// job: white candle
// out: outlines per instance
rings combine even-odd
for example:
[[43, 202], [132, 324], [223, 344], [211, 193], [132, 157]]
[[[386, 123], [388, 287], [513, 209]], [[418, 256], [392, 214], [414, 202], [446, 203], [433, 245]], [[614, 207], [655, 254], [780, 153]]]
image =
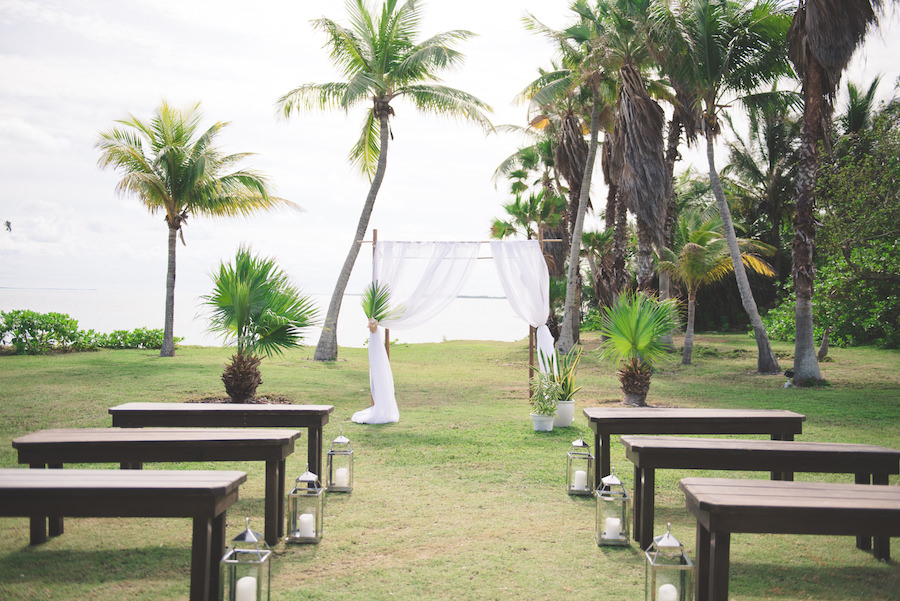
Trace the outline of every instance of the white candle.
[[621, 520], [618, 518], [607, 518], [605, 523], [606, 527], [606, 539], [621, 539], [622, 537], [620, 533]]
[[573, 475], [572, 488], [574, 490], [587, 490], [587, 475], [586, 471], [582, 470], [576, 470]]
[[296, 535], [301, 538], [315, 538], [315, 515], [308, 513], [304, 513], [299, 516]]
[[657, 594], [657, 601], [678, 601], [678, 590], [673, 584], [667, 583], [659, 587]]
[[350, 482], [349, 477], [350, 479], [349, 469], [345, 467], [340, 467], [335, 470], [334, 479], [334, 485], [340, 487], [348, 487]]
[[257, 597], [257, 579], [251, 576], [246, 576], [239, 579], [236, 584], [235, 591], [235, 601], [256, 601]]

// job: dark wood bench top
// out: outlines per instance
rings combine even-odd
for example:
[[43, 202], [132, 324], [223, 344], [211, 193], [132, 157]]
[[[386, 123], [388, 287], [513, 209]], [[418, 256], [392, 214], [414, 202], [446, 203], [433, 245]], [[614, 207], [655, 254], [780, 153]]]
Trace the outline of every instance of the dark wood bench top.
[[[626, 456], [635, 465], [634, 514], [634, 537], [644, 549], [651, 544], [654, 533], [654, 497], [655, 469], [687, 469], [771, 471], [774, 479], [792, 480], [794, 472], [847, 473], [854, 474], [857, 483], [887, 484], [889, 475], [900, 473], [900, 451], [879, 446], [858, 444], [763, 440], [675, 437], [661, 436], [622, 436], [620, 440], [626, 450]], [[860, 539], [857, 545], [867, 549], [871, 541]]]
[[587, 407], [583, 411], [594, 434], [597, 469], [595, 473], [595, 487], [600, 485], [600, 479], [610, 473], [609, 439], [611, 434], [768, 434], [772, 439], [792, 440], [795, 435], [801, 433], [805, 415], [783, 410], [709, 409], [681, 408], [633, 407]]
[[300, 430], [248, 429], [244, 428], [224, 429], [196, 428], [73, 428], [44, 430], [17, 437], [11, 444], [19, 452], [18, 461], [23, 464], [42, 463], [94, 463], [135, 461], [139, 462], [276, 460], [284, 458], [293, 452], [295, 442], [301, 435]]
[[730, 534], [736, 532], [799, 534], [880, 536], [883, 543], [875, 546], [875, 556], [880, 559], [890, 559], [889, 538], [900, 536], [900, 487], [891, 486], [782, 481], [763, 481], [714, 478], [684, 478], [678, 485], [685, 495], [686, 506], [697, 519], [697, 601], [727, 601]]
[[253, 403], [238, 404], [230, 403], [170, 403], [130, 402], [113, 407], [108, 410], [112, 417], [113, 426], [120, 427], [214, 427], [218, 428], [243, 427], [307, 428], [307, 460], [310, 470], [322, 477], [323, 473], [323, 429], [335, 407], [331, 405], [257, 404]]
[[[48, 515], [79, 517], [188, 517], [193, 519], [190, 600], [195, 601], [214, 601], [218, 596], [218, 565], [225, 548], [225, 511], [237, 500], [239, 487], [246, 479], [246, 473], [238, 471], [181, 471], [57, 470], [13, 469], [0, 469], [0, 516], [35, 518]], [[36, 540], [32, 529], [32, 543], [36, 544], [46, 539], [46, 529], [42, 540]]]
[[900, 474], [900, 451], [873, 445], [842, 443], [770, 440], [703, 438], [658, 436], [622, 436], [620, 441], [625, 447], [627, 457], [638, 467], [735, 470], [845, 473], [859, 472], [893, 474]]
[[306, 427], [325, 425], [334, 409], [333, 405], [321, 405], [206, 403], [170, 403], [130, 402], [110, 408], [114, 426], [135, 427], [164, 427], [168, 426], [211, 427]]
[[800, 434], [805, 416], [791, 411], [781, 410], [709, 409], [645, 407], [587, 407], [583, 411], [593, 427], [599, 427], [608, 434], [768, 434], [777, 433]]
[[[270, 545], [275, 545], [283, 534], [284, 524], [285, 458], [294, 451], [295, 440], [301, 436], [301, 431], [255, 428], [217, 429], [213, 428], [76, 428], [72, 429], [49, 429], [21, 436], [12, 441], [12, 445], [18, 452], [18, 462], [35, 468], [60, 467], [69, 463], [118, 463], [124, 468], [140, 469], [145, 462], [220, 461], [266, 461], [265, 511], [265, 538]], [[59, 516], [51, 524], [51, 534], [60, 533], [64, 527]]]

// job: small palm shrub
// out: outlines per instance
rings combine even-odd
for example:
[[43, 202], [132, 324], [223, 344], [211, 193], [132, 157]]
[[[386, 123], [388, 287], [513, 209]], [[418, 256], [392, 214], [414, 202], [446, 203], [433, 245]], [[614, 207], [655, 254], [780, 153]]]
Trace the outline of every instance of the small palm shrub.
[[214, 277], [214, 291], [203, 298], [210, 309], [210, 330], [221, 334], [228, 342], [236, 345], [237, 351], [223, 372], [222, 379], [229, 397], [234, 403], [244, 403], [252, 399], [262, 381], [259, 367], [262, 355], [270, 357], [290, 348], [301, 346], [304, 339], [304, 329], [314, 324], [318, 312], [308, 297], [302, 296], [271, 258], [263, 258], [253, 255], [249, 248], [241, 247], [237, 252], [233, 263], [222, 263]]
[[646, 406], [646, 400], [654, 367], [667, 357], [670, 350], [664, 341], [664, 337], [676, 326], [678, 303], [673, 299], [662, 300], [639, 292], [622, 294], [612, 307], [604, 307], [601, 331], [605, 338], [599, 349], [603, 358], [612, 360], [619, 368], [617, 373], [625, 394], [624, 403], [635, 406]]

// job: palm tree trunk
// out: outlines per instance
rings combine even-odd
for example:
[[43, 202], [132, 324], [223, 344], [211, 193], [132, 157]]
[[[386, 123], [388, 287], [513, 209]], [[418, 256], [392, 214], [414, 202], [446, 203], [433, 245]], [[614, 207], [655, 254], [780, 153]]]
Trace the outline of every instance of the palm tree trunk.
[[168, 241], [168, 250], [164, 326], [164, 330], [163, 341], [160, 352], [160, 357], [172, 357], [175, 355], [174, 338], [174, 295], [176, 275], [176, 255], [178, 228], [169, 224]]
[[591, 138], [581, 186], [578, 211], [572, 237], [568, 261], [567, 282], [564, 309], [564, 316], [558, 346], [560, 353], [567, 353], [574, 347], [577, 336], [575, 330], [578, 324], [573, 324], [573, 318], [577, 313], [576, 300], [580, 295], [576, 294], [580, 279], [579, 274], [581, 241], [589, 195], [594, 164], [598, 146], [599, 124], [599, 92], [594, 88], [591, 118]]
[[648, 291], [652, 290], [653, 280], [653, 261], [652, 257], [653, 249], [653, 235], [648, 224], [638, 216], [637, 220], [638, 232], [637, 267], [637, 290]]
[[[678, 116], [676, 111], [669, 123], [665, 161], [669, 180], [668, 193], [662, 243], [667, 249], [670, 245], [677, 212], [676, 195], [674, 188], [674, 165], [679, 156], [678, 148], [683, 127], [681, 120]], [[665, 300], [671, 297], [671, 279], [669, 273], [662, 270], [659, 274], [659, 299]], [[666, 346], [674, 351], [674, 330], [664, 336], [662, 341]]]
[[819, 383], [822, 379], [815, 350], [812, 305], [814, 286], [813, 254], [815, 247], [815, 189], [819, 156], [818, 145], [825, 135], [821, 123], [825, 107], [823, 69], [811, 55], [807, 61], [806, 78], [804, 87], [805, 103], [800, 162], [798, 172], [798, 190], [794, 223], [795, 235], [792, 247], [793, 275], [796, 299], [795, 312], [795, 329], [794, 374], [792, 382], [799, 385]]
[[743, 307], [749, 318], [753, 329], [758, 349], [757, 372], [762, 373], [776, 373], [780, 371], [780, 367], [772, 349], [764, 326], [758, 312], [757, 308], [741, 257], [736, 235], [722, 185], [715, 167], [714, 150], [714, 141], [711, 127], [707, 124], [706, 130], [707, 146], [707, 155], [709, 167], [710, 182], [717, 202], [728, 246]]
[[694, 337], [695, 314], [696, 302], [696, 290], [691, 290], [688, 294], [688, 311], [684, 342], [682, 361], [681, 365], [690, 365], [692, 360], [692, 353]]
[[380, 147], [378, 164], [365, 202], [351, 246], [340, 273], [331, 298], [323, 327], [314, 355], [314, 361], [336, 361], [338, 354], [337, 333], [337, 323], [343, 297], [354, 265], [360, 249], [360, 240], [364, 239], [376, 197], [384, 177], [386, 166], [389, 135], [388, 116], [383, 114], [380, 118]]

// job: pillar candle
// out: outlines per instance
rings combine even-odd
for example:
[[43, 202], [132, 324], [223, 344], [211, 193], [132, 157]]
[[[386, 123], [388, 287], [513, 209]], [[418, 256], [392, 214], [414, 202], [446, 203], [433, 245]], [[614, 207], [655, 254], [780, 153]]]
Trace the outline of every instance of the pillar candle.
[[349, 469], [345, 467], [340, 467], [335, 470], [334, 479], [334, 485], [340, 487], [348, 487], [350, 483], [349, 478]]
[[659, 587], [657, 594], [657, 601], [678, 601], [678, 590], [673, 584], [667, 583]]
[[257, 601], [257, 579], [251, 576], [246, 576], [239, 579], [236, 584], [234, 601]]
[[308, 513], [299, 515], [297, 527], [297, 536], [304, 538], [314, 538], [316, 534], [315, 531], [315, 515]]
[[620, 531], [621, 521], [619, 518], [606, 518], [606, 539], [621, 539]]
[[572, 486], [572, 490], [587, 490], [587, 475], [586, 471], [582, 470], [576, 470], [573, 475]]

